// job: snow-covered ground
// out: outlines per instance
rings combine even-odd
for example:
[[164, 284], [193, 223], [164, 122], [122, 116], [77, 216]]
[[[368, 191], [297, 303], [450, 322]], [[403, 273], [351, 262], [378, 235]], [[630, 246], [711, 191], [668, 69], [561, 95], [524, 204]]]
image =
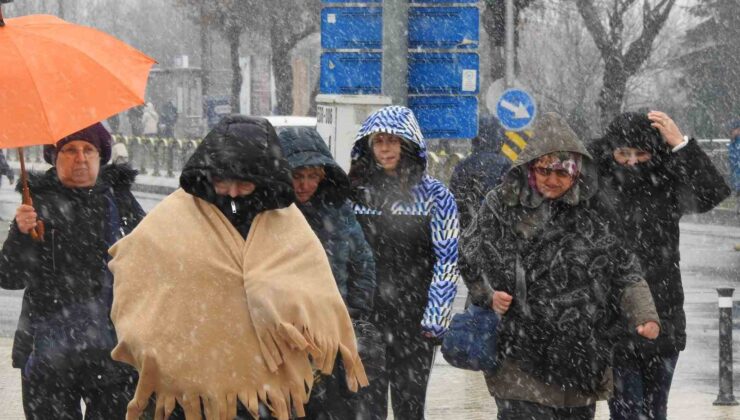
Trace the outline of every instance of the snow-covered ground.
[[[740, 287], [740, 252], [734, 251], [734, 245], [740, 243], [740, 231], [739, 227], [681, 223], [681, 244], [683, 283], [686, 296], [685, 305], [687, 316], [688, 342], [686, 350], [680, 356], [669, 401], [669, 417], [673, 419], [706, 419], [721, 420], [740, 419], [740, 407], [712, 407], [718, 391], [718, 322], [717, 287]], [[451, 368], [438, 353], [429, 386], [427, 419], [495, 419], [496, 408], [492, 397], [488, 395], [483, 379], [479, 374]], [[10, 367], [10, 347], [20, 307], [21, 292], [0, 290], [0, 403], [0, 420], [22, 418], [18, 372]], [[5, 183], [0, 189], [0, 219], [0, 242], [4, 241], [8, 224], [21, 197]], [[734, 348], [735, 360], [740, 359], [740, 290], [735, 293], [735, 311]], [[135, 192], [145, 210], [149, 210], [162, 199], [163, 195]], [[462, 310], [467, 293], [463, 285], [454, 304], [457, 309]], [[596, 419], [608, 419], [608, 410], [605, 403], [598, 403]], [[740, 366], [736, 366], [734, 378], [736, 390], [740, 389]], [[138, 180], [157, 181], [162, 178], [151, 177]], [[177, 181], [169, 181], [174, 187]]]

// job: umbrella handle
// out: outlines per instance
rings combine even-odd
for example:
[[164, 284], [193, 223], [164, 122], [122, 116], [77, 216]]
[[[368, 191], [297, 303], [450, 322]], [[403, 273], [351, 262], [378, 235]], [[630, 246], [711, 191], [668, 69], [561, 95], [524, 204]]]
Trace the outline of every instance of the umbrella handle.
[[[28, 184], [28, 175], [25, 167], [24, 152], [22, 147], [18, 147], [18, 153], [21, 172], [20, 176], [22, 187], [22, 204], [26, 205], [33, 206], [33, 201], [30, 194], [30, 190]], [[43, 221], [38, 220], [37, 225], [29, 233], [34, 241], [43, 242], [43, 240], [45, 229]]]

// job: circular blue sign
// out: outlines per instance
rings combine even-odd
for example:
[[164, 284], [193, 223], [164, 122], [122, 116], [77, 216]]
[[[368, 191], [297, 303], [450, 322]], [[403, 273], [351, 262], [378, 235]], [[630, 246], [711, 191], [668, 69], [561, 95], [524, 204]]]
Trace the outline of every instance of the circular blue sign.
[[530, 94], [521, 89], [509, 89], [504, 92], [499, 99], [496, 106], [496, 114], [503, 127], [508, 130], [515, 131], [520, 131], [528, 127], [532, 122], [537, 114], [536, 105]]

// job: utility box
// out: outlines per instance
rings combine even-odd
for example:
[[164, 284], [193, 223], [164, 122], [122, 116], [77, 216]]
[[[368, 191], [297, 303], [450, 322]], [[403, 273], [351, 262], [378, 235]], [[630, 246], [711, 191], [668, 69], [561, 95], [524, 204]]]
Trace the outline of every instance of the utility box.
[[381, 108], [393, 104], [390, 97], [375, 95], [348, 95], [320, 94], [316, 96], [317, 112], [317, 130], [328, 145], [333, 157], [345, 171], [349, 171], [351, 156], [351, 152], [357, 132], [364, 121], [371, 113]]

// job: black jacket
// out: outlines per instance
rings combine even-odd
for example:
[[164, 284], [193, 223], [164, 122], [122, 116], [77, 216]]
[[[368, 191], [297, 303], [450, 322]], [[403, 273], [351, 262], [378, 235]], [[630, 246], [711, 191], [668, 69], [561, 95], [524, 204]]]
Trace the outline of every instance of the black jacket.
[[[377, 111], [366, 119], [357, 135], [352, 152], [352, 161], [349, 173], [354, 211], [375, 256], [377, 288], [374, 306], [374, 319], [396, 331], [412, 331], [420, 324], [423, 331], [440, 338], [447, 330], [451, 316], [452, 305], [460, 278], [458, 267], [458, 246], [459, 224], [456, 204], [452, 195], [442, 183], [426, 174], [426, 146], [420, 129], [412, 111], [405, 107], [391, 106]], [[398, 135], [402, 140], [400, 161], [395, 176], [387, 175], [375, 161], [369, 142], [372, 135], [380, 132]]]
[[[206, 136], [185, 165], [180, 178], [180, 185], [186, 192], [216, 205], [231, 222], [245, 239], [247, 235], [252, 221], [257, 214], [263, 211], [287, 207], [295, 201], [295, 194], [293, 190], [290, 168], [283, 156], [279, 139], [272, 125], [264, 118], [230, 115], [222, 119]], [[255, 191], [248, 196], [233, 198], [216, 194], [213, 185], [213, 178], [249, 181], [256, 185]]]
[[470, 223], [472, 216], [476, 214], [487, 193], [499, 184], [511, 166], [511, 161], [500, 152], [505, 132], [498, 122], [493, 116], [479, 120], [479, 135], [472, 140], [472, 153], [455, 167], [451, 177], [449, 187], [455, 198], [458, 207], [461, 230], [464, 231]]
[[638, 173], [628, 171], [614, 162], [613, 155], [614, 145], [607, 137], [591, 142], [589, 148], [597, 163], [605, 194], [615, 207], [627, 239], [626, 243], [634, 247], [633, 251], [639, 258], [646, 279], [650, 287], [661, 322], [661, 331], [657, 340], [651, 341], [636, 337], [626, 345], [639, 345], [643, 351], [650, 351], [668, 355], [675, 354], [686, 347], [686, 319], [683, 307], [684, 299], [679, 262], [679, 221], [684, 214], [708, 212], [730, 194], [729, 188], [708, 157], [693, 139], [682, 149], [674, 153], [656, 148], [652, 162]]
[[12, 170], [8, 164], [4, 154], [0, 151], [0, 176], [4, 176], [3, 175], [7, 176], [11, 179], [12, 179], [14, 175]]
[[315, 193], [309, 201], [298, 206], [320, 240], [327, 254], [335, 280], [353, 318], [366, 319], [372, 310], [375, 290], [375, 264], [372, 251], [355, 216], [349, 201], [349, 180], [346, 174], [332, 157], [328, 148], [316, 130], [305, 128], [287, 128], [279, 133], [285, 156], [293, 170], [303, 167], [322, 167], [327, 174]]
[[[65, 309], [73, 305], [92, 301], [104, 305], [109, 313], [112, 300], [112, 280], [107, 268], [108, 248], [122, 235], [131, 231], [144, 216], [144, 212], [129, 190], [137, 172], [126, 166], [108, 165], [102, 167], [96, 186], [84, 189], [64, 187], [58, 179], [55, 167], [43, 174], [29, 176], [29, 184], [36, 211], [45, 225], [44, 242], [34, 242], [29, 235], [21, 234], [14, 221], [0, 254], [0, 287], [7, 289], [25, 289], [21, 313], [13, 347], [13, 367], [24, 367], [33, 348], [35, 327], [47, 321], [65, 316]], [[120, 219], [113, 222], [112, 202]]]

